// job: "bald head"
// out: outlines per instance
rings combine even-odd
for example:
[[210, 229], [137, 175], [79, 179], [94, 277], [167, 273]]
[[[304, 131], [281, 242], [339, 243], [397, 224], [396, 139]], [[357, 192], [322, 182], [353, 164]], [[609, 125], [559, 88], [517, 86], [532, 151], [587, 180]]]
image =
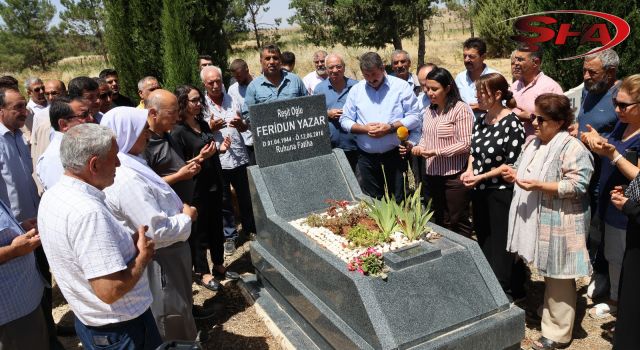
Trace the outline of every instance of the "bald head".
[[343, 58], [337, 54], [333, 53], [326, 56], [325, 63], [326, 69], [328, 73], [329, 78], [332, 84], [336, 84], [337, 81], [343, 80], [345, 72], [345, 64]]
[[44, 83], [45, 98], [50, 102], [59, 97], [66, 96], [66, 88], [65, 83], [60, 80], [49, 80]]
[[151, 92], [145, 100], [145, 108], [149, 110], [148, 120], [151, 130], [158, 134], [163, 134], [172, 130], [178, 119], [178, 104], [177, 97], [172, 93], [163, 89], [158, 89]]

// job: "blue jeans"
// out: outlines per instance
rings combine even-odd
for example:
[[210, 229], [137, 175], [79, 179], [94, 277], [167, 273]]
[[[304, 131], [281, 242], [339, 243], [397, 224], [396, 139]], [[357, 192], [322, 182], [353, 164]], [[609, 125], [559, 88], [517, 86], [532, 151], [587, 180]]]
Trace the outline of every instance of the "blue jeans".
[[77, 334], [85, 349], [90, 350], [135, 350], [140, 349], [149, 350], [153, 350], [162, 344], [162, 340], [158, 331], [152, 312], [149, 308], [148, 310], [136, 318], [131, 320], [98, 327], [86, 326], [76, 318], [75, 321], [75, 327]]

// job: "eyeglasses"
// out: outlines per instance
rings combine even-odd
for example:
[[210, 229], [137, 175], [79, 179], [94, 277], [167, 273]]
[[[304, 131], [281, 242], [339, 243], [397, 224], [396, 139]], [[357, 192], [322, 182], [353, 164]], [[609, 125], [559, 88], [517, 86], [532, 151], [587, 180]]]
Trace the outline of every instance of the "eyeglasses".
[[70, 115], [65, 117], [64, 119], [70, 120], [76, 118], [84, 120], [91, 118], [91, 113], [90, 115], [89, 111], [85, 111], [85, 112], [79, 115]]
[[200, 97], [195, 97], [197, 98], [188, 99], [189, 102], [194, 104], [198, 104], [201, 103]]
[[36, 87], [32, 89], [31, 90], [31, 91], [39, 93], [42, 92], [44, 92], [44, 87]]
[[344, 68], [344, 65], [342, 65], [338, 64], [338, 65], [327, 66], [326, 68], [330, 70], [336, 69], [340, 69]]
[[108, 92], [106, 92], [99, 95], [99, 98], [102, 99], [106, 99], [110, 97], [112, 97], [113, 93], [110, 91]]
[[639, 104], [640, 102], [629, 103], [621, 102], [617, 101], [614, 97], [613, 100], [612, 100], [614, 108], [619, 108], [621, 112], [622, 111], [625, 112], [628, 107], [634, 105]]
[[541, 124], [546, 121], [549, 121], [549, 119], [544, 119], [544, 117], [539, 115], [536, 115], [533, 113], [530, 114], [530, 119], [532, 123], [535, 121], [537, 121], [538, 124]]

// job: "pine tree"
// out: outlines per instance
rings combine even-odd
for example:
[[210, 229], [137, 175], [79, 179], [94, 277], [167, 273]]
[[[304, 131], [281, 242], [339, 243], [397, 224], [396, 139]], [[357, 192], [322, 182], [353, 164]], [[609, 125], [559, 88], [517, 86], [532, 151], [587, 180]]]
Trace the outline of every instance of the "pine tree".
[[162, 26], [163, 50], [163, 58], [164, 88], [172, 91], [178, 86], [184, 84], [196, 84], [197, 80], [196, 69], [196, 62], [198, 54], [194, 43], [189, 32], [189, 28], [184, 23], [184, 19], [192, 16], [185, 2], [178, 0], [163, 0], [163, 7], [161, 20]]
[[476, 15], [474, 18], [475, 26], [478, 36], [487, 42], [487, 52], [489, 57], [508, 57], [517, 44], [511, 38], [515, 33], [512, 21], [501, 21], [497, 19], [506, 19], [522, 15], [527, 13], [527, 0], [478, 0], [476, 6]]

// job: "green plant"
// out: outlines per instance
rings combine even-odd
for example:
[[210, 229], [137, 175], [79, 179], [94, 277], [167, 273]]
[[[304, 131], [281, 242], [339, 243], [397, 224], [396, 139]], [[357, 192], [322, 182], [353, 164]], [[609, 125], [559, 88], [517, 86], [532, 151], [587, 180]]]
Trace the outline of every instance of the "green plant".
[[357, 225], [349, 229], [346, 236], [347, 239], [356, 246], [364, 247], [369, 246], [377, 245], [386, 241], [386, 237], [379, 231], [373, 231], [361, 224], [357, 224]]
[[387, 280], [387, 271], [382, 254], [377, 251], [373, 247], [369, 247], [365, 252], [354, 258], [347, 264], [347, 269], [350, 271], [356, 271], [364, 275], [369, 275], [382, 278], [383, 280]]
[[371, 202], [364, 201], [369, 209], [367, 213], [376, 223], [380, 229], [386, 240], [394, 231], [398, 225], [396, 216], [398, 205], [394, 197], [389, 195], [389, 194], [384, 166], [382, 166], [382, 170], [385, 184], [384, 187], [384, 196], [380, 199], [372, 198]]
[[431, 203], [430, 199], [426, 208], [423, 208], [420, 197], [422, 184], [418, 184], [417, 190], [398, 206], [396, 214], [400, 222], [399, 224], [404, 235], [410, 240], [415, 240], [419, 238], [421, 234], [428, 230], [428, 223], [434, 213], [430, 209]]
[[321, 227], [325, 225], [327, 220], [320, 215], [318, 214], [311, 214], [307, 217], [306, 222], [307, 226], [316, 227]]

